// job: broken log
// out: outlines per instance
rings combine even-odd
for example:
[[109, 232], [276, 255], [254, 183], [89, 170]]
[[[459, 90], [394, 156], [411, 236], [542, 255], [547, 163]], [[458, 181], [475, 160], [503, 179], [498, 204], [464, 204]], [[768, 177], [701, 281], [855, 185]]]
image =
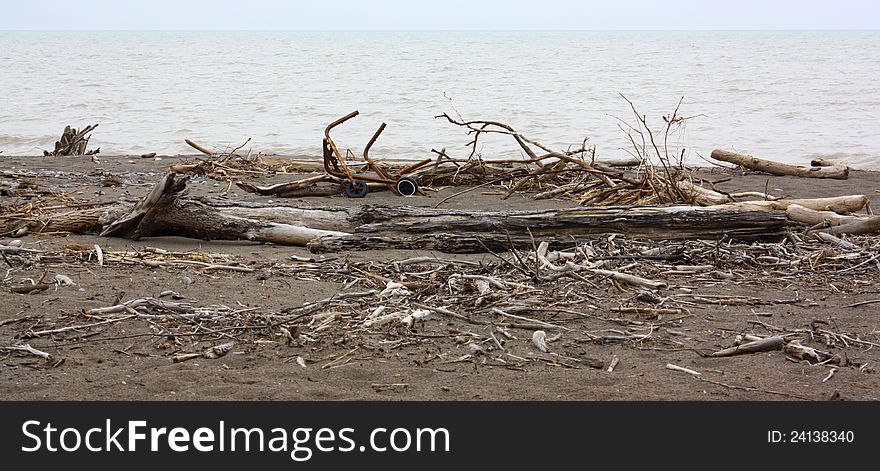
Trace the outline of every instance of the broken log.
[[725, 357], [743, 354], [755, 353], [768, 351], [781, 350], [785, 344], [785, 339], [781, 336], [771, 336], [732, 347], [718, 351], [708, 355], [711, 357]]
[[712, 158], [744, 167], [748, 169], [768, 173], [774, 175], [788, 175], [801, 177], [820, 178], [848, 179], [849, 167], [838, 161], [814, 160], [811, 167], [792, 165], [763, 159], [749, 155], [732, 152], [719, 149], [715, 149], [711, 153]]

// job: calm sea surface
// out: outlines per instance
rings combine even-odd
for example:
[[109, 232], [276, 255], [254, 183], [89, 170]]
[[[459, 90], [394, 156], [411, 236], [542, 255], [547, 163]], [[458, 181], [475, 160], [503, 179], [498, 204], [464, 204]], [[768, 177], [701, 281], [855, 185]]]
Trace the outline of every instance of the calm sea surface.
[[[680, 114], [695, 115], [670, 141], [674, 148], [684, 147], [690, 164], [699, 164], [717, 146], [784, 161], [802, 163], [819, 156], [839, 157], [859, 168], [880, 170], [880, 32], [628, 32], [356, 33], [0, 32], [0, 150], [6, 155], [31, 155], [51, 148], [64, 126], [100, 123], [91, 142], [105, 153], [192, 153], [184, 137], [215, 148], [233, 147], [250, 137], [252, 150], [297, 155], [319, 155], [323, 127], [330, 121], [357, 108], [362, 114], [333, 135], [341, 145], [360, 150], [382, 121], [389, 123], [373, 154], [387, 158], [430, 157], [430, 149], [445, 147], [452, 156], [467, 156], [467, 136], [459, 129], [432, 117], [445, 111], [458, 110], [465, 118], [503, 120], [530, 137], [558, 148], [579, 143], [587, 135], [602, 157], [624, 157], [628, 142], [615, 117], [632, 122], [632, 115], [619, 93], [627, 95], [658, 128], [681, 96], [686, 97]], [[506, 139], [489, 139], [479, 149], [488, 158], [519, 156], [519, 151]]]

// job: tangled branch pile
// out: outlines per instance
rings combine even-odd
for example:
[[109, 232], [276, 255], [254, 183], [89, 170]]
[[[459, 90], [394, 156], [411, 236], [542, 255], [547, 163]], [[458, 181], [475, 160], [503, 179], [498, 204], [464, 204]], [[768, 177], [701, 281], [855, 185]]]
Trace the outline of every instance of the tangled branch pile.
[[86, 151], [90, 138], [90, 134], [99, 124], [93, 124], [85, 127], [79, 131], [75, 128], [71, 128], [69, 125], [64, 128], [60, 141], [56, 141], [53, 152], [44, 151], [44, 156], [94, 155], [100, 153], [100, 148]]

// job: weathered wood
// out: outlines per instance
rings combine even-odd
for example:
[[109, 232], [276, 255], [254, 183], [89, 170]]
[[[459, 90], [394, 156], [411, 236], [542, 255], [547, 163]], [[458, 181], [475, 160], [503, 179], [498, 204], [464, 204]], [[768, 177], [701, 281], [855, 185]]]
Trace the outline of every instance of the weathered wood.
[[115, 236], [137, 239], [150, 233], [152, 221], [156, 213], [166, 209], [186, 187], [187, 178], [176, 173], [170, 172], [163, 177], [142, 200], [137, 203], [128, 213], [112, 222], [104, 228], [99, 235], [104, 237]]
[[[306, 246], [312, 253], [332, 253], [348, 251], [390, 249], [407, 250], [432, 250], [447, 253], [486, 253], [489, 249], [493, 252], [505, 252], [512, 248], [531, 248], [533, 240], [529, 236], [511, 235], [509, 239], [506, 234], [490, 233], [434, 233], [415, 235], [384, 235], [380, 236], [353, 234], [342, 236], [331, 236], [312, 239]], [[576, 240], [569, 237], [548, 237], [541, 240], [548, 242], [551, 248], [569, 248]]]
[[259, 208], [253, 208], [238, 206], [228, 206], [215, 209], [221, 213], [227, 215], [251, 219], [275, 222], [284, 224], [304, 226], [315, 229], [335, 231], [350, 231], [354, 228], [347, 218], [348, 212], [341, 210], [332, 210], [301, 208], [282, 206]]
[[839, 214], [845, 214], [858, 211], [862, 209], [867, 205], [869, 198], [864, 195], [849, 195], [844, 196], [825, 198], [801, 199], [783, 199], [771, 201], [745, 201], [714, 206], [715, 208], [763, 210], [785, 210], [792, 205], [798, 205], [810, 209], [818, 211], [832, 211]]
[[263, 195], [282, 197], [330, 196], [338, 195], [342, 193], [342, 188], [339, 183], [326, 181], [327, 179], [323, 176], [309, 178], [290, 183], [285, 183], [262, 187], [248, 183], [239, 181], [235, 184], [246, 192]]
[[100, 152], [100, 148], [86, 152], [90, 136], [85, 136], [99, 126], [96, 124], [89, 125], [79, 131], [67, 125], [64, 129], [61, 137], [55, 144], [53, 152], [43, 151], [44, 156], [48, 156], [93, 155]]
[[850, 235], [867, 234], [880, 232], [880, 216], [872, 216], [859, 220], [850, 222], [825, 229], [825, 231], [833, 235], [850, 234]]
[[735, 164], [749, 169], [777, 175], [789, 175], [801, 177], [842, 179], [848, 179], [849, 168], [844, 164], [838, 161], [814, 160], [809, 167], [786, 164], [759, 158], [749, 155], [732, 152], [719, 149], [714, 149], [710, 156], [717, 160]]
[[185, 188], [187, 178], [175, 173], [170, 173], [165, 175], [153, 189], [127, 213], [105, 226], [100, 235], [105, 236], [116, 236], [134, 239], [155, 235], [172, 235], [213, 240], [246, 240], [270, 242], [286, 245], [304, 245], [313, 238], [324, 236], [341, 236], [347, 233], [336, 231], [328, 231], [292, 225], [245, 218], [222, 213], [216, 209], [199, 202], [177, 199]]
[[391, 207], [366, 205], [351, 217], [360, 222], [354, 232], [361, 233], [492, 232], [518, 234], [532, 234], [537, 237], [621, 233], [636, 237], [652, 239], [715, 239], [724, 236], [742, 240], [780, 237], [786, 224], [785, 213], [774, 211], [746, 210], [712, 207], [674, 206], [650, 207], [627, 207], [623, 206], [587, 207], [533, 211], [459, 211], [414, 207]]
[[212, 240], [246, 240], [268, 242], [284, 245], [304, 245], [314, 238], [326, 236], [345, 236], [345, 232], [323, 230], [287, 224], [238, 217], [225, 214], [199, 202], [191, 201], [175, 201], [153, 219], [149, 233], [141, 232], [137, 235], [170, 235]]
[[725, 357], [743, 354], [755, 353], [768, 351], [781, 350], [785, 344], [785, 339], [781, 336], [772, 336], [731, 347], [715, 352], [709, 355], [711, 357]]
[[49, 215], [35, 220], [16, 220], [11, 218], [0, 220], [0, 233], [4, 234], [19, 231], [23, 233], [46, 233], [59, 232], [82, 233], [93, 233], [101, 231], [103, 225], [102, 221], [114, 219], [124, 214], [131, 207], [126, 205], [108, 205], [91, 208], [87, 208]]
[[192, 141], [189, 139], [185, 139], [185, 143], [202, 153], [209, 156], [213, 156], [213, 152]]
[[786, 208], [786, 215], [790, 220], [812, 226], [818, 225], [835, 226], [851, 223], [868, 219], [867, 217], [848, 215], [843, 215], [830, 211], [819, 211], [807, 208], [793, 203]]

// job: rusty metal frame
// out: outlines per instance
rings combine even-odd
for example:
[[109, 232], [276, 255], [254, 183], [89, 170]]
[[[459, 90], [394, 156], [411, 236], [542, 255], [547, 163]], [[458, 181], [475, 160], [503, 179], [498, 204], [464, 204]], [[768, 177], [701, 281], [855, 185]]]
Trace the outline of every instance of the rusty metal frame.
[[330, 175], [350, 181], [353, 186], [356, 180], [386, 184], [393, 193], [399, 194], [396, 189], [396, 183], [402, 177], [430, 163], [433, 159], [426, 159], [404, 168], [398, 173], [393, 175], [388, 173], [369, 157], [369, 151], [385, 128], [387, 123], [382, 123], [364, 148], [363, 155], [365, 165], [377, 176], [357, 174], [350, 169], [350, 163], [346, 162], [330, 135], [332, 129], [357, 116], [360, 113], [356, 110], [330, 123], [325, 129], [323, 143], [323, 161], [325, 171]]

